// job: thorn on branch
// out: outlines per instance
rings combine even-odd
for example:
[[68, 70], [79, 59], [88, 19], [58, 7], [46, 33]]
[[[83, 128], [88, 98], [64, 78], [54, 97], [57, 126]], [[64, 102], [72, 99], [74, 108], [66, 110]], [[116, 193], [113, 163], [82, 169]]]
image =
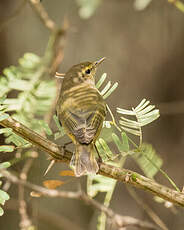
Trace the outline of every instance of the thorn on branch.
[[55, 160], [52, 160], [46, 170], [44, 174], [45, 177], [47, 174], [53, 166], [55, 164]]

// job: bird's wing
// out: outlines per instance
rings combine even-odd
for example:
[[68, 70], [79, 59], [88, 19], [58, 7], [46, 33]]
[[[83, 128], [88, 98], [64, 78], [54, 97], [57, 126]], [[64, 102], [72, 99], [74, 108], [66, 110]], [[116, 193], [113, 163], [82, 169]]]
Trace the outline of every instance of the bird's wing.
[[69, 136], [74, 136], [75, 140], [82, 144], [88, 144], [97, 138], [99, 133], [100, 133], [106, 113], [106, 109], [104, 104], [104, 106], [96, 106], [93, 111], [80, 112], [76, 112], [69, 110], [65, 111], [63, 115], [61, 116], [65, 118], [63, 126], [69, 131]]

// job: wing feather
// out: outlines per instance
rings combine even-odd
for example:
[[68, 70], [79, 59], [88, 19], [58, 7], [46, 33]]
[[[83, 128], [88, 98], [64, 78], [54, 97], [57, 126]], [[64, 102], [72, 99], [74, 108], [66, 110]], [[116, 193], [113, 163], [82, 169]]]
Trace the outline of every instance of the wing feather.
[[88, 144], [90, 143], [98, 137], [98, 135], [97, 135], [100, 131], [102, 126], [105, 115], [97, 110], [93, 112], [77, 113], [72, 112], [68, 110], [69, 111], [65, 111], [64, 117], [65, 117], [64, 123], [65, 123], [64, 127], [67, 127], [68, 130], [71, 136], [72, 135], [79, 143], [84, 144]]
[[106, 114], [106, 106], [105, 102], [102, 97], [96, 89], [92, 88], [78, 88], [74, 91], [76, 92], [72, 91], [67, 94], [65, 93], [61, 98], [57, 108], [59, 119], [61, 121], [66, 132], [74, 142], [78, 142], [82, 144], [88, 144], [96, 140], [101, 130]]

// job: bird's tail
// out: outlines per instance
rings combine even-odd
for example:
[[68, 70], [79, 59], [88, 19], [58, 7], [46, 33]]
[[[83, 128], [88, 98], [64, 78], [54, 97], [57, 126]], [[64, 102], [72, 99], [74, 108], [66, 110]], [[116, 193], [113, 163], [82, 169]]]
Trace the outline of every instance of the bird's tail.
[[94, 149], [94, 144], [92, 143], [88, 145], [84, 144], [78, 144], [80, 143], [76, 144], [76, 148], [71, 160], [70, 165], [73, 169], [76, 176], [79, 177], [83, 175], [90, 174], [96, 174], [99, 169], [99, 167], [95, 158], [96, 152], [95, 147]]

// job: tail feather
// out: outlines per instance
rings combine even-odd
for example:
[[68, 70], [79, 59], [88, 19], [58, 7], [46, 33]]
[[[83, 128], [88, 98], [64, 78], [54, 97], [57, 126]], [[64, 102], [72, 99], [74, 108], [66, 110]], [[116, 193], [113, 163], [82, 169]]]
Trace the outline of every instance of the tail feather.
[[95, 158], [95, 153], [94, 144], [92, 143], [88, 145], [82, 144], [78, 144], [77, 143], [75, 152], [73, 155], [71, 160], [70, 165], [73, 169], [76, 176], [79, 177], [83, 175], [90, 174], [96, 174], [99, 169], [99, 167]]

